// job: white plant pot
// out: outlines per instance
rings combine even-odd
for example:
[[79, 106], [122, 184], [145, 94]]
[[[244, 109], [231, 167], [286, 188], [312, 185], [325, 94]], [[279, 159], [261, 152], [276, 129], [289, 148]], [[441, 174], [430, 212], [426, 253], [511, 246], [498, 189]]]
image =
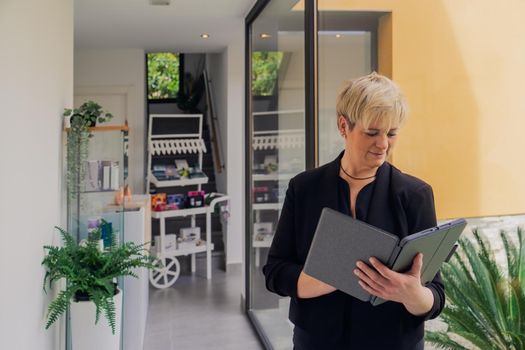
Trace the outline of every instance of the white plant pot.
[[115, 334], [113, 334], [110, 325], [102, 311], [98, 323], [95, 325], [96, 308], [94, 303], [90, 301], [72, 302], [70, 307], [71, 321], [71, 328], [72, 350], [120, 350], [120, 343], [122, 304], [122, 292], [119, 288], [119, 292], [114, 296], [116, 321]]

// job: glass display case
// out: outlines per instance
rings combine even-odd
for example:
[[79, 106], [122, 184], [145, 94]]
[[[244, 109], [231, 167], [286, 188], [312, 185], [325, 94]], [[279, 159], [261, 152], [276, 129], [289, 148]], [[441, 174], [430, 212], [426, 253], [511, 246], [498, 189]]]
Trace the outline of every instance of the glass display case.
[[[112, 224], [112, 228], [122, 241], [123, 231], [123, 207], [125, 198], [124, 193], [126, 182], [125, 175], [127, 171], [124, 168], [127, 163], [124, 139], [127, 135], [128, 126], [122, 126], [105, 126], [90, 128], [91, 135], [88, 140], [87, 157], [81, 163], [74, 166], [80, 173], [76, 178], [77, 184], [68, 187], [67, 206], [68, 230], [79, 241], [86, 238], [89, 230], [102, 220]], [[71, 168], [68, 163], [66, 172]]]
[[[119, 243], [124, 242], [124, 207], [127, 196], [126, 176], [127, 172], [127, 137], [128, 129], [127, 125], [113, 125], [111, 126], [99, 126], [90, 128], [87, 144], [83, 144], [77, 139], [71, 137], [70, 130], [66, 130], [66, 166], [65, 173], [67, 184], [67, 230], [79, 244], [92, 231], [99, 228], [102, 236], [101, 244], [106, 248], [111, 244], [111, 236], [114, 232]], [[72, 350], [71, 316], [68, 311], [66, 326], [66, 350]], [[125, 287], [120, 278], [117, 282], [121, 290]], [[124, 291], [121, 297], [125, 297]]]

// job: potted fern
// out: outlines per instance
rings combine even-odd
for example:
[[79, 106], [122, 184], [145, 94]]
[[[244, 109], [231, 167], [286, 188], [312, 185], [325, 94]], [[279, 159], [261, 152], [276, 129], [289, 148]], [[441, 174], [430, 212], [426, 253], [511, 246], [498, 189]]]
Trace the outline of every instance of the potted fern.
[[429, 332], [426, 337], [427, 341], [442, 349], [470, 349], [474, 346], [479, 349], [520, 350], [525, 350], [525, 242], [522, 229], [518, 228], [517, 233], [514, 237], [503, 231], [500, 234], [506, 258], [506, 266], [497, 263], [489, 241], [477, 230], [473, 230], [474, 242], [464, 238], [460, 242], [460, 249], [454, 255], [449, 264], [444, 264], [441, 271], [445, 283], [448, 302], [441, 316], [449, 328], [445, 331]]
[[101, 106], [97, 103], [93, 101], [86, 101], [80, 107], [72, 109], [64, 109], [63, 117], [68, 119], [70, 127], [67, 137], [67, 185], [70, 198], [76, 198], [76, 195], [82, 190], [82, 186], [85, 176], [84, 164], [87, 159], [88, 152], [89, 138], [92, 136], [89, 130], [90, 127], [94, 127], [98, 123], [106, 122], [114, 118], [111, 113], [103, 111]]
[[[112, 233], [111, 245], [104, 250], [100, 241], [101, 235], [100, 229], [91, 232], [87, 239], [78, 244], [68, 232], [56, 226], [60, 232], [63, 243], [61, 247], [53, 246], [43, 246], [47, 253], [41, 264], [47, 269], [44, 279], [44, 291], [54, 283], [64, 278], [66, 280], [65, 287], [49, 305], [46, 326], [46, 330], [70, 308], [72, 341], [74, 350], [89, 349], [113, 349], [118, 350], [120, 345], [120, 318], [122, 306], [122, 293], [117, 286], [117, 277], [124, 276], [135, 276], [134, 269], [143, 267], [152, 268], [152, 260], [146, 253], [144, 246], [129, 242], [118, 244], [115, 233]], [[105, 327], [99, 324], [101, 313], [109, 327]]]

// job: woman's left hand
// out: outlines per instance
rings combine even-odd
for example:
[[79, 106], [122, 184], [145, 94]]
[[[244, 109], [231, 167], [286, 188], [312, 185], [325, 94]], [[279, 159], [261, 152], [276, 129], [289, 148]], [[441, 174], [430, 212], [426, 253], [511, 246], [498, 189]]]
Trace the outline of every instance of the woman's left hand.
[[414, 258], [411, 269], [404, 273], [399, 273], [392, 270], [387, 267], [374, 257], [368, 259], [375, 270], [371, 268], [366, 264], [360, 261], [357, 262], [357, 268], [353, 271], [360, 278], [359, 285], [369, 293], [383, 299], [398, 302], [403, 304], [409, 312], [415, 315], [422, 315], [428, 312], [432, 307], [434, 299], [432, 292], [421, 284], [421, 270], [423, 262], [423, 255], [419, 252]]

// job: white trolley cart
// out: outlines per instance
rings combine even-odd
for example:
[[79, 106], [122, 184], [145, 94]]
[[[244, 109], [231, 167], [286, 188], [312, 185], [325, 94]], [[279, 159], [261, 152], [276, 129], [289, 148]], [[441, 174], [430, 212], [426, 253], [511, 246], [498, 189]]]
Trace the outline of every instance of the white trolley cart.
[[[155, 267], [150, 270], [150, 283], [157, 288], [166, 288], [172, 286], [178, 278], [180, 273], [180, 266], [177, 256], [184, 256], [191, 255], [191, 271], [195, 273], [195, 253], [206, 252], [207, 274], [207, 279], [211, 279], [211, 252], [214, 248], [211, 242], [211, 215], [219, 203], [228, 201], [229, 197], [223, 194], [211, 193], [215, 197], [208, 206], [194, 208], [159, 211], [152, 211], [152, 218], [160, 220], [160, 233], [159, 242], [151, 252], [155, 259]], [[147, 187], [148, 194], [152, 183], [157, 188], [179, 186], [197, 185], [199, 191], [202, 184], [208, 183], [208, 177], [204, 176], [186, 179], [166, 180], [158, 180], [152, 172], [152, 156], [194, 154], [198, 156], [197, 166], [202, 170], [202, 158], [206, 148], [202, 135], [202, 114], [152, 114], [149, 121], [148, 140], [148, 164]], [[202, 215], [206, 215], [206, 240], [199, 240], [197, 244], [178, 248], [165, 249], [166, 235], [166, 219], [178, 217], [191, 217], [191, 227], [196, 227], [196, 215]], [[179, 134], [173, 133], [167, 134], [155, 133], [158, 122], [165, 125], [171, 121], [176, 121], [181, 119], [189, 119], [195, 121], [197, 125], [197, 131], [193, 133]]]
[[[160, 219], [160, 243], [152, 253], [156, 259], [155, 267], [150, 270], [150, 283], [157, 288], [167, 288], [174, 284], [180, 273], [180, 265], [176, 256], [186, 256], [191, 254], [191, 271], [195, 273], [195, 254], [201, 252], [206, 252], [206, 263], [207, 279], [211, 279], [211, 252], [213, 248], [211, 241], [211, 216], [216, 205], [221, 202], [228, 201], [229, 197], [225, 195], [221, 195], [211, 201], [210, 205], [205, 207], [164, 211], [156, 212], [152, 212], [152, 218]], [[191, 227], [195, 227], [195, 216], [199, 214], [206, 214], [206, 240], [201, 240], [199, 245], [178, 249], [172, 249], [166, 250], [164, 244], [166, 237], [165, 220], [169, 218], [191, 216]]]

